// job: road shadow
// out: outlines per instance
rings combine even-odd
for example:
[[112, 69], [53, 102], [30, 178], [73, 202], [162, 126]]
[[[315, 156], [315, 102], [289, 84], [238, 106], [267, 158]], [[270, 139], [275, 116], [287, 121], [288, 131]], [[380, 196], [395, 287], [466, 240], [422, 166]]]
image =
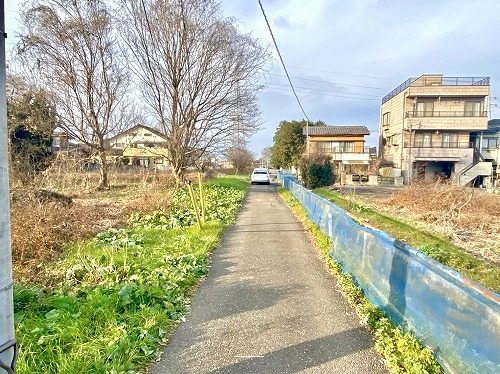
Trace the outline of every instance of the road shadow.
[[270, 373], [296, 373], [306, 369], [315, 367], [327, 362], [365, 350], [373, 346], [373, 343], [369, 335], [363, 327], [353, 329], [344, 331], [331, 335], [299, 343], [267, 354], [263, 356], [245, 357], [248, 352], [243, 352], [236, 357], [241, 357], [242, 361], [220, 368], [212, 370], [208, 373], [233, 373], [255, 374]]

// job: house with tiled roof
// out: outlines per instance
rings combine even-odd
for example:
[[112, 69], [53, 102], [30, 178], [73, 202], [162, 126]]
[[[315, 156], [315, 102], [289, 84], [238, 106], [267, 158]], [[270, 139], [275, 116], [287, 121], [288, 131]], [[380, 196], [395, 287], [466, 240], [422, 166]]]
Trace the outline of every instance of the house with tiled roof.
[[366, 126], [308, 126], [303, 129], [303, 134], [306, 139], [306, 150], [305, 152], [307, 156], [324, 155], [331, 157], [335, 179], [335, 181], [344, 184], [348, 184], [351, 182], [368, 182], [369, 178], [368, 167], [370, 159], [375, 156], [375, 148], [365, 147], [365, 136], [371, 135]]
[[121, 162], [126, 165], [140, 166], [149, 168], [164, 169], [168, 167], [167, 157], [168, 153], [166, 146], [168, 141], [167, 137], [159, 131], [144, 125], [137, 125], [124, 131], [109, 139], [108, 143], [111, 157], [116, 160]]

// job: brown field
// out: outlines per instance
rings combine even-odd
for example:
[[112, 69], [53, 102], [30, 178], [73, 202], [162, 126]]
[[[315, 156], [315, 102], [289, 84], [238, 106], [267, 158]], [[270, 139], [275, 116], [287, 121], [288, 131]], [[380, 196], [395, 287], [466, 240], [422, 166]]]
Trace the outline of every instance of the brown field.
[[414, 184], [408, 187], [400, 188], [358, 188], [351, 192], [362, 197], [365, 203], [379, 211], [383, 212], [430, 232], [436, 232], [475, 256], [488, 259], [500, 265], [500, 193], [489, 193], [485, 190], [453, 186], [439, 183], [428, 183], [426, 184]]
[[169, 173], [153, 173], [142, 168], [128, 173], [114, 172], [110, 173], [111, 189], [106, 191], [96, 191], [98, 176], [96, 172], [76, 173], [55, 173], [51, 176], [43, 175], [29, 187], [11, 187], [11, 228], [13, 272], [15, 281], [31, 282], [45, 277], [46, 265], [59, 258], [68, 243], [92, 237], [98, 233], [112, 227], [118, 228], [125, 226], [127, 218], [134, 211], [148, 212], [163, 206], [168, 206], [173, 183]]

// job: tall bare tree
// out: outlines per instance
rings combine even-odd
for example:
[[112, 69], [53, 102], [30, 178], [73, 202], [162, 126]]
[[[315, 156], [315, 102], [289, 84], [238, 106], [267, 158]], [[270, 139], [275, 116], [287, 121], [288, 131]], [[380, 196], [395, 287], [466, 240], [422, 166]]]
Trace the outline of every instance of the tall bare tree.
[[106, 138], [120, 127], [123, 121], [123, 101], [128, 89], [129, 80], [125, 61], [118, 46], [119, 38], [114, 30], [112, 12], [105, 8], [108, 2], [101, 0], [28, 0], [21, 15], [23, 28], [18, 48], [18, 54], [28, 67], [43, 80], [45, 89], [49, 90], [56, 105], [61, 125], [68, 134], [88, 147], [98, 159], [100, 170], [99, 189], [109, 188], [108, 177]]
[[224, 18], [217, 3], [212, 0], [122, 0], [124, 17], [123, 32], [135, 61], [131, 65], [136, 74], [144, 100], [151, 110], [150, 115], [159, 128], [168, 138], [168, 157], [178, 184], [182, 183], [186, 168], [194, 163], [206, 153], [223, 149], [237, 132], [247, 137], [259, 129], [259, 112], [255, 96], [260, 87], [259, 78], [263, 67], [268, 58], [268, 53], [251, 35], [239, 33], [233, 19]]

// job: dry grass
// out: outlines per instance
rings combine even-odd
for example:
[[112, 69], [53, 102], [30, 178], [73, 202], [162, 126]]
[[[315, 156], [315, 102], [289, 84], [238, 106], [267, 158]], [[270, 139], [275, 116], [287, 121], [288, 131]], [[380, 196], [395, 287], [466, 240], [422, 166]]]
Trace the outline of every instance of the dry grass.
[[57, 170], [50, 170], [43, 174], [29, 187], [15, 187], [11, 189], [11, 225], [13, 272], [15, 281], [30, 282], [44, 277], [46, 265], [59, 258], [68, 243], [88, 238], [111, 227], [123, 227], [130, 213], [136, 211], [150, 212], [160, 207], [168, 206], [172, 189], [172, 180], [169, 173], [151, 172], [142, 169], [131, 172], [121, 172], [115, 171], [110, 174], [111, 189], [107, 191], [95, 191], [99, 174], [95, 172], [64, 172]]
[[412, 185], [395, 193], [389, 198], [372, 202], [380, 210], [385, 210], [396, 216], [402, 217], [407, 221], [415, 222], [420, 226], [439, 233], [448, 238], [455, 244], [463, 248], [473, 255], [491, 260], [496, 263], [500, 263], [500, 245], [498, 241], [500, 232], [500, 195], [488, 193], [482, 190], [446, 185], [435, 183], [427, 184]]

